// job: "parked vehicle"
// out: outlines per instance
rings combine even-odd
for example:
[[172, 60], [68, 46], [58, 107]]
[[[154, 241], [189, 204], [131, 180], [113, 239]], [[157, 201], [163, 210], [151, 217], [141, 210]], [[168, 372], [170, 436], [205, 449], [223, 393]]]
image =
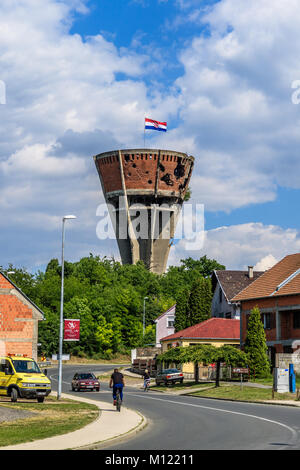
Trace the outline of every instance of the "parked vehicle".
[[176, 369], [166, 369], [159, 372], [157, 373], [156, 380], [156, 384], [159, 385], [162, 383], [165, 385], [171, 384], [175, 384], [176, 382], [183, 383], [184, 378], [183, 374], [180, 370]]
[[0, 395], [10, 396], [12, 402], [16, 402], [20, 398], [31, 399], [36, 398], [38, 402], [42, 403], [45, 397], [49, 395], [51, 391], [51, 382], [44, 373], [43, 374], [34, 359], [27, 357], [24, 355], [14, 355], [10, 354], [7, 356], [0, 357]]
[[73, 378], [71, 385], [72, 391], [90, 390], [93, 391], [93, 390], [100, 391], [100, 383], [93, 373], [76, 373]]

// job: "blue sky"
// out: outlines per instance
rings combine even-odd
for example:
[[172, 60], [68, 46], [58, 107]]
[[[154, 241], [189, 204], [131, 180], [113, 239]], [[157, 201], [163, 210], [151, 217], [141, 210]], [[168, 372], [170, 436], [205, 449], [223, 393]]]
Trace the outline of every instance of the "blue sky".
[[67, 258], [75, 260], [90, 253], [119, 257], [115, 240], [101, 241], [96, 234], [98, 204], [103, 203], [103, 196], [92, 158], [94, 154], [115, 148], [143, 146], [143, 116], [168, 122], [168, 133], [147, 133], [147, 146], [176, 149], [194, 155], [196, 160], [191, 186], [193, 204], [205, 204], [205, 241], [191, 250], [184, 239], [177, 241], [171, 251], [169, 263], [174, 265], [187, 256], [198, 257], [206, 254], [233, 269], [245, 269], [250, 263], [263, 270], [287, 254], [300, 251], [298, 206], [300, 201], [300, 105], [292, 100], [292, 83], [300, 78], [300, 49], [298, 4], [296, 0], [221, 0], [217, 1], [179, 0], [2, 0], [0, 7], [0, 80], [6, 84], [6, 104], [0, 104], [1, 121], [0, 166], [1, 242], [2, 250], [0, 265], [14, 264], [34, 271], [44, 268], [49, 259], [60, 256], [60, 232], [62, 215], [75, 212], [78, 218], [68, 229]]

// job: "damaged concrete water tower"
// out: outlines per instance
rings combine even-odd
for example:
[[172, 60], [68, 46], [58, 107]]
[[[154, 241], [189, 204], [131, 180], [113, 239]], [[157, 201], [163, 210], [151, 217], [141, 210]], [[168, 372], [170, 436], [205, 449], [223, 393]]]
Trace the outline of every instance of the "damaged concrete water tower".
[[146, 267], [153, 272], [160, 274], [165, 272], [170, 249], [183, 202], [186, 197], [194, 164], [194, 157], [176, 151], [152, 149], [126, 149], [102, 153], [94, 157], [95, 162], [114, 229], [123, 264], [134, 264], [139, 260], [143, 261]]

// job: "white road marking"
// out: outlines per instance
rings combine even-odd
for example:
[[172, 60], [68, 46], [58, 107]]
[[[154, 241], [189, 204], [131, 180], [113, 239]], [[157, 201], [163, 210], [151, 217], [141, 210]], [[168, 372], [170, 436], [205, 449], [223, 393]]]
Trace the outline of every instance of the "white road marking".
[[203, 405], [195, 404], [184, 402], [169, 400], [170, 399], [155, 398], [148, 395], [139, 395], [130, 393], [131, 396], [134, 396], [147, 399], [172, 403], [177, 405], [192, 406], [190, 407], [202, 408], [210, 410], [239, 415], [256, 419], [280, 426], [290, 431], [293, 435], [293, 439], [298, 439], [298, 433], [292, 428], [280, 422], [272, 420], [255, 415], [234, 411], [221, 409]]

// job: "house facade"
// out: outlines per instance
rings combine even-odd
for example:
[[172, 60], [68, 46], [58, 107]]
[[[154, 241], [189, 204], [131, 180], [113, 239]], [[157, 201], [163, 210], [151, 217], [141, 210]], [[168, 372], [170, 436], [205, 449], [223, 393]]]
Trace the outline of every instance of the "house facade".
[[174, 324], [175, 318], [176, 303], [172, 307], [163, 313], [155, 320], [156, 326], [156, 347], [161, 347], [161, 339], [166, 336], [171, 335], [175, 332]]
[[24, 354], [37, 360], [38, 326], [38, 322], [45, 319], [42, 311], [32, 302], [28, 298], [9, 278], [0, 272], [0, 355], [15, 354]]
[[[200, 323], [177, 332], [161, 339], [162, 351], [163, 352], [173, 347], [185, 347], [205, 344], [209, 344], [218, 347], [225, 345], [232, 345], [236, 347], [240, 347], [240, 321], [235, 319], [211, 318]], [[194, 370], [194, 364], [184, 364], [182, 369], [185, 374], [193, 374]]]
[[240, 319], [240, 307], [238, 303], [232, 303], [231, 299], [241, 291], [248, 286], [264, 272], [257, 271], [253, 271], [253, 267], [249, 265], [248, 271], [220, 270], [215, 270], [212, 275], [212, 285], [213, 295], [211, 313], [212, 317], [232, 319]]
[[272, 365], [275, 366], [275, 357], [276, 353], [293, 353], [300, 348], [300, 253], [292, 255], [288, 255], [274, 266], [264, 273], [248, 287], [243, 290], [232, 299], [232, 302], [239, 303], [241, 314], [240, 320], [241, 330], [241, 347], [244, 346], [247, 333], [247, 326], [249, 317], [252, 309], [257, 306], [260, 309], [261, 317], [264, 326], [269, 355]]

